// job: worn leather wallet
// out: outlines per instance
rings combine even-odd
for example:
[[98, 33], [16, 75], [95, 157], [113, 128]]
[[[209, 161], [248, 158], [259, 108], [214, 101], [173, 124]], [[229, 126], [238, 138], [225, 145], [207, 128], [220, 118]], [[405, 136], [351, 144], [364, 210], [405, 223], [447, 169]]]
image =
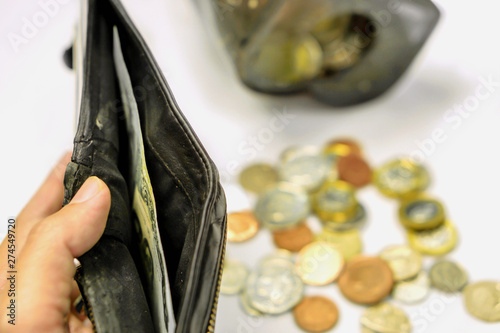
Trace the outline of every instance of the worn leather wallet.
[[118, 0], [83, 0], [81, 20], [74, 46], [74, 66], [77, 72], [77, 128], [72, 159], [65, 172], [65, 205], [69, 202], [88, 177], [97, 176], [107, 184], [111, 192], [111, 207], [103, 236], [94, 247], [80, 258], [75, 278], [79, 286], [86, 312], [96, 332], [213, 332], [226, 239], [226, 203], [216, 168], [177, 105], [161, 72], [145, 42]]

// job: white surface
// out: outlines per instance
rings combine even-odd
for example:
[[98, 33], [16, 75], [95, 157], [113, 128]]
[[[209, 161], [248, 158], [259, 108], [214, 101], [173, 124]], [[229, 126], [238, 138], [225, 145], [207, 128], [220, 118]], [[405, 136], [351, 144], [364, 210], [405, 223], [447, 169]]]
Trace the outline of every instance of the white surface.
[[[497, 7], [489, 0], [479, 0], [467, 5], [451, 0], [441, 0], [437, 3], [443, 11], [442, 20], [412, 69], [389, 94], [373, 102], [347, 109], [336, 109], [318, 103], [306, 96], [288, 98], [267, 96], [250, 91], [238, 82], [227, 59], [214, 49], [191, 1], [155, 0], [126, 0], [125, 4], [156, 56], [180, 106], [224, 176], [230, 211], [248, 207], [250, 201], [232, 185], [241, 165], [260, 160], [275, 161], [280, 151], [292, 144], [321, 144], [332, 137], [347, 135], [361, 140], [371, 163], [377, 165], [396, 155], [411, 153], [418, 148], [417, 142], [430, 138], [434, 130], [441, 128], [447, 136], [425, 160], [435, 178], [430, 193], [443, 200], [460, 233], [460, 245], [450, 256], [468, 269], [472, 281], [487, 279], [500, 280], [500, 266], [498, 262], [500, 225], [498, 207], [500, 179], [498, 149], [500, 138], [500, 86], [467, 117], [458, 123], [447, 123], [443, 118], [446, 111], [474, 96], [480, 77], [500, 82], [500, 49], [497, 39]], [[42, 10], [37, 0], [0, 2], [0, 154], [0, 236], [5, 235], [7, 216], [16, 216], [61, 154], [72, 146], [74, 122], [75, 86], [73, 73], [64, 67], [61, 57], [63, 50], [71, 42], [78, 5], [73, 1], [61, 6], [42, 28], [15, 52], [8, 40], [9, 33], [20, 34], [24, 16], [29, 19]], [[499, 332], [500, 324], [484, 324], [465, 313], [461, 298], [446, 303], [442, 295], [434, 293], [426, 303], [404, 309], [414, 316], [415, 332]], [[381, 197], [372, 187], [359, 193], [360, 200], [367, 205], [371, 221], [363, 236], [366, 254], [376, 254], [386, 245], [405, 242], [404, 235], [395, 218], [396, 203]], [[291, 314], [257, 320], [244, 316], [239, 307], [237, 298], [223, 296], [220, 300], [216, 332], [300, 332], [293, 322]], [[306, 289], [307, 294], [321, 293], [332, 297], [339, 306], [342, 317], [334, 332], [359, 332], [358, 320], [363, 308], [346, 302], [334, 286]], [[273, 250], [268, 231], [261, 231], [256, 238], [245, 244], [228, 246], [228, 257], [241, 259], [252, 267], [263, 255]], [[286, 111], [295, 117], [280, 131], [275, 131], [271, 140], [259, 144], [258, 149], [249, 149], [247, 145], [269, 127], [275, 111]]]

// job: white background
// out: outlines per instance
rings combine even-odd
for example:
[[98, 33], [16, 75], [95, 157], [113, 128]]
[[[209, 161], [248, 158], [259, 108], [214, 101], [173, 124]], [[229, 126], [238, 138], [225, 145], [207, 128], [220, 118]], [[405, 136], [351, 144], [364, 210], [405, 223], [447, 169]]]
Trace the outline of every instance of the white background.
[[[431, 138], [433, 130], [442, 129], [446, 138], [427, 155], [426, 162], [434, 178], [430, 192], [444, 201], [450, 217], [459, 228], [460, 242], [456, 250], [449, 255], [468, 269], [471, 282], [486, 279], [500, 280], [499, 204], [500, 166], [497, 147], [500, 140], [500, 86], [458, 124], [445, 122], [444, 113], [473, 96], [482, 78], [500, 82], [500, 50], [497, 31], [497, 8], [490, 0], [477, 0], [468, 4], [450, 0], [436, 1], [443, 13], [440, 23], [411, 69], [393, 90], [376, 101], [345, 109], [337, 109], [316, 102], [306, 95], [294, 97], [272, 97], [249, 91], [237, 80], [228, 59], [208, 38], [198, 12], [190, 1], [158, 0], [126, 0], [125, 5], [153, 51], [182, 110], [224, 176], [229, 212], [248, 207], [252, 201], [235, 186], [238, 167], [260, 160], [275, 162], [280, 151], [293, 144], [321, 144], [332, 137], [351, 136], [362, 142], [369, 160], [376, 166], [397, 155], [408, 154], [419, 148], [418, 143]], [[9, 34], [21, 34], [24, 18], [30, 20], [43, 9], [36, 0], [12, 1], [0, 0], [0, 236], [5, 235], [7, 218], [17, 214], [64, 151], [71, 149], [74, 128], [75, 80], [73, 73], [62, 64], [62, 52], [71, 42], [78, 13], [77, 2], [61, 5], [54, 17], [15, 51], [8, 39]], [[404, 308], [414, 319], [415, 332], [499, 332], [500, 324], [484, 324], [467, 314], [459, 297], [447, 303], [440, 293], [433, 293], [425, 304]], [[395, 203], [382, 197], [371, 187], [359, 192], [359, 198], [369, 208], [369, 226], [362, 233], [365, 253], [376, 254], [386, 245], [405, 243], [405, 236], [397, 221]], [[300, 332], [290, 314], [258, 320], [250, 319], [239, 309], [237, 297], [222, 296], [220, 300], [217, 324], [217, 332]], [[335, 285], [321, 288], [306, 288], [306, 294], [326, 294], [338, 304], [342, 316], [334, 332], [359, 332], [359, 317], [363, 309], [344, 300]], [[252, 267], [264, 255], [273, 250], [268, 231], [261, 231], [256, 238], [245, 244], [229, 244], [227, 257], [240, 259]], [[282, 131], [275, 132], [271, 141], [261, 142], [255, 157], [238, 149], [268, 127], [275, 111], [286, 111], [295, 117]]]

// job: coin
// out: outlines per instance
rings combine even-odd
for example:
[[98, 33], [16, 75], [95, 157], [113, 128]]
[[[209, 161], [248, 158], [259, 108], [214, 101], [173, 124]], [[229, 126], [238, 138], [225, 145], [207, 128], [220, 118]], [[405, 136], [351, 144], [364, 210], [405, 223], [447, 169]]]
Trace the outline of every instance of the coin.
[[354, 140], [349, 138], [339, 138], [341, 139], [336, 139], [329, 142], [325, 145], [324, 150], [324, 154], [333, 154], [339, 156], [347, 156], [353, 154], [362, 155], [362, 150], [360, 144]]
[[[301, 301], [303, 297], [304, 284], [293, 268], [293, 264], [287, 259], [275, 257], [271, 265], [269, 261], [264, 264], [259, 265], [249, 276], [247, 280], [246, 289], [248, 299], [252, 307], [261, 312], [269, 314], [279, 314], [288, 311]], [[286, 261], [290, 262], [289, 265]]]
[[314, 242], [304, 247], [301, 251], [300, 251], [296, 260], [296, 270], [298, 274], [306, 284], [315, 285], [325, 285], [336, 280], [342, 270], [344, 263], [343, 257], [339, 250], [332, 244], [325, 242]]
[[248, 275], [248, 271], [246, 267], [241, 263], [234, 260], [230, 260], [226, 259], [224, 262], [223, 273], [221, 284], [220, 291], [225, 294], [236, 294], [240, 292], [243, 288], [246, 282], [246, 279]]
[[422, 268], [422, 258], [420, 254], [416, 251], [409, 247], [405, 245], [399, 245], [395, 246], [391, 246], [384, 249], [380, 254], [380, 258], [386, 261], [389, 265], [393, 273], [394, 280], [397, 281], [405, 280], [411, 278], [415, 276], [419, 273]]
[[239, 177], [239, 181], [242, 187], [249, 191], [256, 193], [261, 193], [274, 187], [275, 187], [278, 181], [278, 174], [274, 168], [270, 165], [265, 163], [251, 165], [242, 170]]
[[357, 229], [339, 232], [332, 231], [327, 229], [323, 229], [316, 237], [316, 241], [321, 241], [325, 242], [330, 243], [336, 247], [341, 253], [345, 261], [349, 260], [355, 256], [361, 253], [362, 249], [362, 244], [360, 234]]
[[395, 284], [392, 294], [394, 298], [404, 303], [408, 304], [412, 304], [420, 302], [424, 300], [428, 296], [430, 289], [430, 280], [427, 273], [424, 271], [420, 271], [418, 275], [413, 278], [409, 280], [401, 281]]
[[380, 333], [411, 333], [411, 325], [409, 320], [405, 313], [400, 309], [388, 303], [381, 303], [364, 310], [366, 311], [362, 314], [361, 321], [362, 327], [365, 327], [370, 330]]
[[430, 183], [430, 177], [426, 169], [421, 165], [415, 163], [408, 159], [396, 159], [398, 160], [391, 161], [376, 169], [373, 176], [374, 183], [380, 192], [388, 197], [401, 198], [421, 192], [427, 188]]
[[338, 281], [338, 285], [343, 295], [348, 299], [355, 303], [362, 304], [374, 304], [379, 302], [387, 296], [391, 291], [394, 283], [392, 271], [387, 263], [383, 260], [377, 257], [357, 256], [346, 263], [345, 269], [340, 276]]
[[407, 233], [409, 241], [411, 247], [424, 254], [433, 255], [442, 255], [451, 251], [457, 245], [457, 235], [455, 227], [449, 221], [445, 221], [445, 223], [434, 229], [419, 231], [408, 230]]
[[444, 223], [445, 217], [444, 206], [438, 201], [433, 199], [422, 197], [416, 197], [418, 198], [413, 198], [403, 201], [399, 209], [399, 218], [402, 224], [409, 229], [418, 230], [423, 230], [432, 229], [437, 227]]
[[240, 304], [243, 309], [248, 315], [256, 317], [262, 316], [263, 314], [252, 306], [248, 298], [248, 296], [246, 290], [243, 290], [243, 291], [240, 296]]
[[489, 322], [500, 322], [500, 282], [484, 281], [467, 285], [463, 292], [465, 304], [469, 313], [479, 319]]
[[356, 187], [363, 187], [371, 182], [372, 174], [371, 169], [367, 162], [360, 156], [355, 154], [351, 154], [346, 156], [341, 157], [338, 161], [337, 167], [338, 169], [339, 179], [347, 182]]
[[366, 210], [362, 204], [358, 203], [355, 215], [344, 223], [340, 223], [331, 221], [324, 221], [323, 225], [325, 229], [332, 231], [339, 232], [363, 228], [366, 222]]
[[280, 248], [285, 249], [292, 252], [297, 252], [305, 246], [313, 241], [313, 236], [312, 232], [308, 226], [304, 222], [296, 227], [290, 229], [275, 231], [273, 233], [273, 239], [276, 246]]
[[447, 292], [455, 292], [460, 290], [466, 285], [468, 281], [468, 277], [466, 272], [461, 266], [454, 262], [446, 260], [441, 260], [443, 261], [436, 262], [432, 267], [430, 271], [430, 277], [432, 285], [438, 289]]
[[318, 217], [323, 221], [331, 221], [341, 223], [347, 222], [355, 216], [358, 204], [356, 200], [354, 188], [349, 184], [343, 181], [337, 181], [333, 182], [325, 182], [317, 192], [313, 194], [313, 208]]
[[320, 72], [323, 60], [323, 51], [317, 40], [312, 36], [308, 34], [299, 35], [290, 33], [283, 30], [276, 30], [270, 34], [262, 42], [260, 46], [255, 52], [244, 54], [244, 62], [248, 64], [244, 69], [242, 75], [250, 85], [260, 90], [283, 91], [291, 91], [299, 89], [309, 80], [315, 77]]
[[310, 209], [310, 205], [308, 195], [304, 191], [297, 187], [290, 184], [280, 183], [278, 187], [264, 193], [258, 199], [255, 210], [255, 215], [262, 224], [271, 230], [285, 229], [295, 226], [308, 216]]
[[316, 189], [324, 182], [331, 168], [329, 161], [324, 157], [316, 147], [306, 147], [309, 149], [298, 149], [294, 152], [288, 152], [284, 162], [280, 165], [279, 172], [279, 176], [282, 181], [288, 182], [299, 186], [308, 191]]
[[323, 332], [329, 330], [334, 327], [338, 320], [339, 314], [337, 306], [328, 298], [320, 296], [310, 296], [305, 298], [294, 308], [293, 312], [294, 318], [298, 326], [304, 330], [310, 332]]
[[228, 241], [233, 242], [241, 242], [249, 239], [253, 237], [257, 232], [259, 228], [259, 225], [252, 212], [248, 211], [244, 211], [242, 212], [237, 212], [228, 214], [227, 219], [227, 237]]

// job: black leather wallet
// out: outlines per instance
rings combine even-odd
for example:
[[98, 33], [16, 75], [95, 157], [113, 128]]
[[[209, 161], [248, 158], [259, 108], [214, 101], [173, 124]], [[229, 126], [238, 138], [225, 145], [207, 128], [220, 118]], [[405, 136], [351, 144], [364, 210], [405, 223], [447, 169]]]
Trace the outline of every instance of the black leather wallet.
[[80, 263], [75, 278], [78, 283], [87, 312], [96, 332], [213, 332], [226, 239], [226, 203], [216, 168], [177, 105], [160, 70], [146, 44], [118, 0], [84, 0], [82, 8], [82, 19], [74, 47], [74, 63], [78, 79], [78, 123], [72, 158], [65, 175], [65, 205], [69, 202], [88, 177], [97, 176], [107, 184], [111, 192], [111, 208], [103, 236], [91, 250], [79, 258]]

